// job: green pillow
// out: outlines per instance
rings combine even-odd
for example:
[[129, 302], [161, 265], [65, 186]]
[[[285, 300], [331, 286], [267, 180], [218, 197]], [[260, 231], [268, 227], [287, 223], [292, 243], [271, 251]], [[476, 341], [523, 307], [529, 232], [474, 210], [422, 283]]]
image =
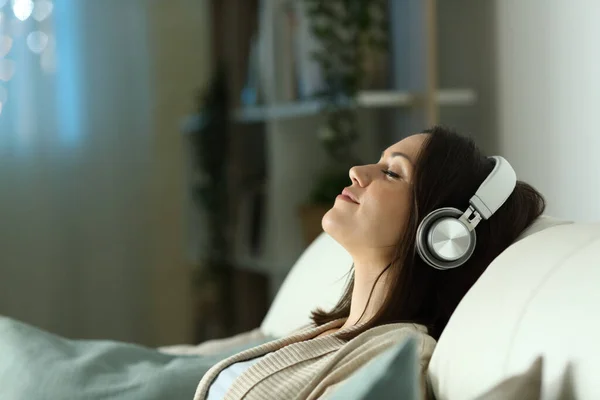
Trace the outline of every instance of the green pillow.
[[417, 357], [415, 338], [409, 337], [404, 341], [387, 350], [370, 361], [345, 380], [327, 399], [344, 400], [374, 400], [391, 399], [416, 400], [421, 398], [420, 369]]
[[[106, 400], [110, 399], [137, 400], [192, 399], [200, 379], [208, 369], [221, 360], [244, 349], [237, 348], [225, 353], [208, 356], [177, 356], [164, 354], [156, 350], [137, 345], [110, 341], [89, 341], [65, 339], [8, 318], [0, 317], [0, 399], [71, 400]], [[266, 338], [247, 344], [246, 348], [254, 347], [273, 339]]]

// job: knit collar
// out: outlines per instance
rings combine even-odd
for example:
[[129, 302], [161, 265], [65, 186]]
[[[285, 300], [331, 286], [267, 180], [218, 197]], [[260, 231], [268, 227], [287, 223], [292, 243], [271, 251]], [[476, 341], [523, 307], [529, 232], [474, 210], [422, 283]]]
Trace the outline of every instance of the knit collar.
[[[262, 371], [262, 373], [271, 373], [283, 368], [287, 365], [299, 362], [305, 359], [317, 357], [339, 349], [345, 342], [337, 337], [340, 334], [358, 329], [362, 324], [347, 327], [326, 336], [316, 337], [325, 331], [343, 326], [347, 318], [340, 318], [318, 326], [311, 324], [287, 336], [241, 352], [227, 358], [213, 366], [202, 378], [197, 388], [194, 400], [204, 400], [210, 385], [222, 370], [235, 363], [266, 355], [267, 359], [259, 361], [260, 365], [256, 364], [251, 367], [252, 370]], [[289, 346], [285, 355], [275, 351]], [[293, 349], [298, 351], [290, 351]]]

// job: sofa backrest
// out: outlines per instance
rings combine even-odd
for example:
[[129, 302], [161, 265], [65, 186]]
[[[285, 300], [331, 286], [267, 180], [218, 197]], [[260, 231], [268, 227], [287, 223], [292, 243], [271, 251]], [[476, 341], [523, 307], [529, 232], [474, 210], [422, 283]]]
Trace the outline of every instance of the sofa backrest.
[[347, 251], [327, 234], [323, 232], [303, 253], [294, 265], [286, 277], [261, 325], [262, 331], [266, 334], [281, 337], [298, 328], [309, 323], [310, 312], [317, 307], [331, 309], [341, 297], [346, 283], [346, 277], [351, 268], [352, 260]]
[[[323, 233], [303, 252], [286, 277], [261, 325], [261, 329], [264, 333], [278, 337], [283, 336], [296, 329], [309, 323], [310, 312], [317, 307], [328, 309], [332, 308], [340, 298], [347, 281], [347, 275], [351, 268], [352, 260], [346, 250], [327, 234]], [[567, 223], [550, 217], [542, 216], [519, 237], [521, 238], [552, 226]]]
[[429, 368], [429, 377], [438, 400], [473, 398], [509, 376], [523, 372], [539, 354], [544, 358], [543, 399], [569, 398], [586, 399], [600, 399], [600, 387], [598, 377], [600, 370], [600, 320], [597, 316], [600, 302], [600, 224], [577, 224], [559, 225], [540, 231], [533, 225], [531, 229], [534, 233], [513, 244], [495, 260], [462, 300], [453, 314], [436, 347]]
[[[497, 258], [462, 300], [441, 337], [430, 364], [430, 378], [439, 400], [471, 398], [510, 375], [526, 368], [539, 353], [545, 355], [544, 392], [552, 395], [561, 386], [569, 364], [574, 375], [576, 399], [600, 398], [600, 385], [596, 384], [596, 377], [600, 370], [600, 322], [595, 316], [600, 299], [600, 224], [575, 224], [542, 216], [519, 237], [516, 242]], [[300, 257], [286, 278], [261, 326], [264, 333], [280, 337], [310, 322], [310, 311], [319, 306], [328, 309], [335, 305], [342, 294], [352, 260], [346, 251], [324, 232]]]

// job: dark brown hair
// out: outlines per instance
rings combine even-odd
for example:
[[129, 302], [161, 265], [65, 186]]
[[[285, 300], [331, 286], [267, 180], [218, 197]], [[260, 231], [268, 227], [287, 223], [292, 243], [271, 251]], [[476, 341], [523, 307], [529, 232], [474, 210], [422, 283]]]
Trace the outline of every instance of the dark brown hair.
[[[437, 340], [459, 302], [495, 258], [516, 240], [519, 234], [533, 222], [545, 210], [545, 202], [541, 194], [528, 184], [518, 181], [515, 189], [506, 201], [490, 219], [481, 221], [476, 228], [477, 246], [471, 258], [460, 267], [442, 272], [427, 265], [419, 256], [415, 249], [416, 233], [420, 222], [429, 212], [442, 207], [454, 207], [465, 211], [470, 198], [493, 169], [494, 163], [483, 155], [471, 139], [460, 135], [449, 129], [441, 127], [435, 127], [424, 131], [430, 134], [424, 142], [415, 167], [411, 208], [405, 230], [396, 247], [394, 260], [389, 267], [386, 281], [390, 284], [382, 306], [375, 315], [360, 328], [337, 336], [344, 340], [348, 340], [372, 327], [395, 322], [407, 322], [421, 324], [427, 327], [430, 335]], [[354, 283], [353, 272], [343, 295], [335, 307], [328, 312], [318, 308], [312, 312], [312, 320], [318, 326], [336, 319], [348, 317]]]

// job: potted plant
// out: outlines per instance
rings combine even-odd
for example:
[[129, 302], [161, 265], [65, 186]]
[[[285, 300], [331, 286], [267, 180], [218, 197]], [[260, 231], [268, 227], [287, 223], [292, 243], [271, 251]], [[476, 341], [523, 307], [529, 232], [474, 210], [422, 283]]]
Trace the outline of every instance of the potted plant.
[[230, 259], [231, 244], [228, 235], [230, 217], [227, 165], [229, 148], [229, 107], [225, 67], [217, 68], [205, 92], [201, 93], [198, 104], [200, 118], [198, 126], [191, 136], [192, 159], [194, 166], [194, 177], [192, 185], [192, 196], [195, 204], [202, 215], [204, 238], [199, 245], [200, 261], [194, 276], [198, 323], [196, 336], [198, 341], [226, 335], [231, 331], [233, 306], [230, 294], [233, 270]]
[[337, 195], [349, 184], [348, 168], [361, 162], [354, 152], [354, 146], [358, 136], [356, 97], [360, 89], [364, 88], [374, 54], [386, 52], [387, 46], [387, 27], [386, 18], [387, 0], [303, 0], [306, 12], [310, 20], [311, 31], [320, 44], [319, 49], [312, 54], [320, 67], [323, 80], [323, 90], [315, 96], [323, 102], [323, 111], [325, 115], [325, 122], [320, 129], [318, 136], [329, 158], [328, 166], [317, 178], [306, 204], [300, 210], [305, 240], [308, 245], [321, 231], [321, 220], [326, 211], [331, 207]]

